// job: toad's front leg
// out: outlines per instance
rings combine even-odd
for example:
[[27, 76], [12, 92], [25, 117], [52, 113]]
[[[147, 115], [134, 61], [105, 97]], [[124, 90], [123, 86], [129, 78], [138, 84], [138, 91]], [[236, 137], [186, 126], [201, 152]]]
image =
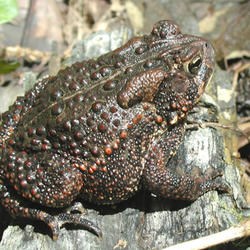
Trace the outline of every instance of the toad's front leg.
[[196, 200], [200, 196], [205, 193], [212, 190], [217, 190], [223, 192], [228, 192], [229, 188], [221, 179], [217, 177], [222, 175], [221, 171], [216, 169], [209, 169], [204, 176], [193, 176], [189, 174], [182, 174], [177, 171], [169, 170], [166, 165], [168, 161], [177, 149], [182, 139], [184, 128], [182, 124], [180, 124], [169, 128], [163, 135], [162, 137], [152, 143], [146, 156], [146, 160], [143, 175], [143, 183], [144, 187], [156, 195], [166, 198], [185, 200]]

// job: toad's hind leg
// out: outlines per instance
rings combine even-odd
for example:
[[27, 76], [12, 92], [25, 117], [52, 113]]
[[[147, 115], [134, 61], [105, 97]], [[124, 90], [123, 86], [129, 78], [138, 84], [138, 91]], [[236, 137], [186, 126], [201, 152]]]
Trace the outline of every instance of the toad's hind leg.
[[[99, 235], [101, 234], [100, 229], [91, 222], [83, 218], [81, 214], [60, 213], [56, 215], [52, 215], [39, 205], [36, 206], [35, 203], [38, 203], [44, 207], [49, 207], [60, 208], [70, 206], [71, 202], [76, 198], [83, 186], [82, 176], [78, 169], [74, 168], [68, 160], [61, 159], [59, 156], [47, 154], [37, 155], [30, 157], [25, 151], [5, 158], [7, 159], [2, 163], [7, 166], [5, 172], [0, 174], [0, 197], [2, 206], [14, 217], [19, 216], [44, 221], [51, 228], [54, 240], [58, 237], [59, 229], [61, 226], [67, 223], [77, 224]], [[41, 159], [40, 157], [44, 158], [37, 163], [37, 159]], [[34, 204], [30, 204], [31, 200]]]
[[213, 190], [217, 190], [223, 192], [229, 192], [230, 190], [228, 186], [221, 178], [216, 178], [222, 175], [222, 171], [215, 169], [209, 169], [204, 176], [195, 176], [188, 174], [181, 173], [168, 169], [166, 165], [172, 153], [178, 148], [184, 131], [182, 127], [174, 126], [176, 127], [171, 128], [159, 139], [152, 144], [147, 155], [142, 179], [144, 187], [153, 193], [162, 197], [183, 200], [194, 200], [206, 192]]

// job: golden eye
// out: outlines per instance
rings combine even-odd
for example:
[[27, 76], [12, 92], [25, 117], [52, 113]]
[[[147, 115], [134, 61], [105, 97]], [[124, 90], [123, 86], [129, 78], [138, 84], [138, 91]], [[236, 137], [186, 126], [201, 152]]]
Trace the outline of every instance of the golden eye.
[[192, 74], [196, 74], [198, 71], [201, 65], [202, 61], [201, 57], [199, 56], [195, 57], [188, 65], [188, 72]]

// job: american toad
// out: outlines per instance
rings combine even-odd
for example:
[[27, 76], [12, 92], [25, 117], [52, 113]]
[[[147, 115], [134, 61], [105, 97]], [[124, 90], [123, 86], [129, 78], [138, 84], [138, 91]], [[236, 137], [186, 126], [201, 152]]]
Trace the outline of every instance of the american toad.
[[51, 77], [41, 80], [23, 97], [19, 98], [2, 117], [0, 132], [0, 194], [2, 206], [13, 216], [20, 216], [42, 220], [51, 227], [55, 239], [58, 235], [60, 226], [66, 223], [79, 224], [100, 234], [99, 228], [78, 214], [63, 213], [56, 215], [52, 215], [45, 211], [45, 207], [68, 207], [77, 197], [98, 204], [113, 204], [127, 199], [135, 194], [141, 187], [159, 196], [177, 199], [194, 200], [209, 190], [227, 191], [227, 186], [217, 178], [222, 172], [214, 170], [204, 176], [183, 175], [169, 170], [167, 166], [169, 160], [175, 153], [182, 139], [185, 129], [185, 118], [201, 96], [212, 74], [214, 66], [214, 51], [209, 42], [199, 37], [182, 34], [177, 25], [170, 21], [161, 21], [156, 23], [150, 35], [133, 38], [123, 46], [94, 60], [79, 62], [59, 72], [57, 76]]

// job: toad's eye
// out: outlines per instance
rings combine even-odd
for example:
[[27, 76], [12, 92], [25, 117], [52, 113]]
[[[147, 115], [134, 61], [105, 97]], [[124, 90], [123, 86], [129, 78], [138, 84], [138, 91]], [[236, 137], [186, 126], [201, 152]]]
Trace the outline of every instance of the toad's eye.
[[196, 74], [198, 71], [201, 65], [202, 61], [201, 57], [199, 56], [195, 57], [188, 65], [188, 72], [192, 74]]

